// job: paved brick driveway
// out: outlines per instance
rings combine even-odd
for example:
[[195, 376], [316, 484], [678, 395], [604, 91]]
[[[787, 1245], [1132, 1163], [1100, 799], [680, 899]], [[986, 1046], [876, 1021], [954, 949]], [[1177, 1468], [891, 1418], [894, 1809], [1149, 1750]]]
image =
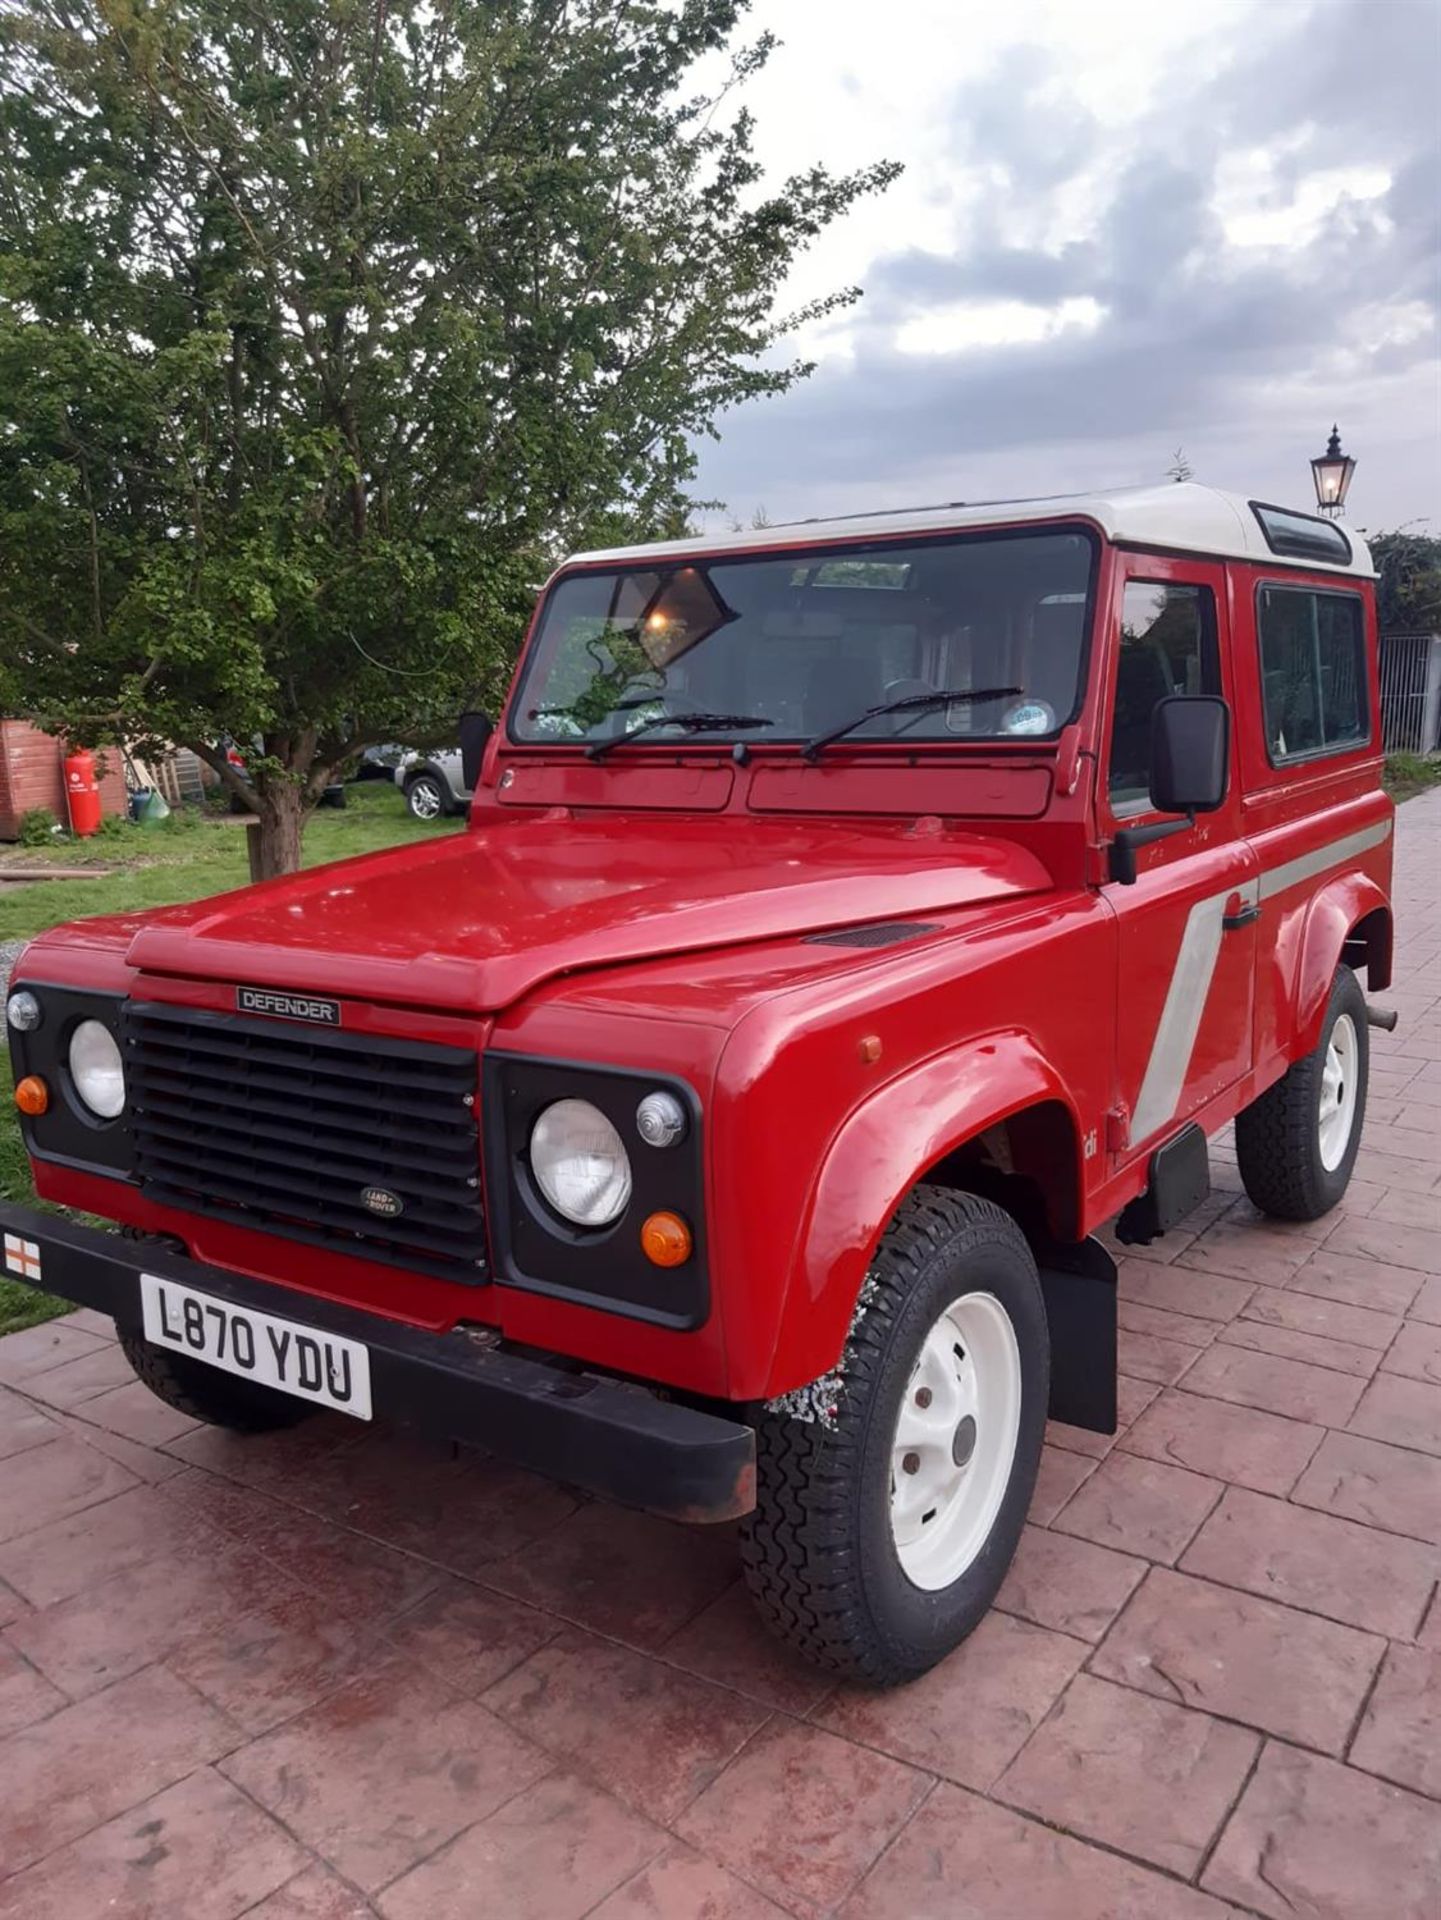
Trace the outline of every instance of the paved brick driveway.
[[1213, 1155], [1219, 1189], [1184, 1231], [1122, 1266], [1122, 1436], [1054, 1430], [1029, 1530], [998, 1610], [941, 1670], [891, 1696], [835, 1689], [764, 1640], [737, 1588], [735, 1542], [588, 1504], [503, 1466], [452, 1462], [336, 1421], [246, 1443], [187, 1425], [133, 1384], [103, 1321], [87, 1313], [0, 1341], [0, 1912], [5, 1920], [86, 1920], [92, 1915], [265, 1920], [567, 1920], [741, 1920], [839, 1911], [853, 1920], [1202, 1920], [1234, 1910], [1282, 1919], [1437, 1920], [1441, 1890], [1441, 793], [1401, 814], [1399, 1034], [1376, 1040], [1367, 1141], [1344, 1212], [1294, 1231], [1259, 1222], [1242, 1198], [1225, 1143]]

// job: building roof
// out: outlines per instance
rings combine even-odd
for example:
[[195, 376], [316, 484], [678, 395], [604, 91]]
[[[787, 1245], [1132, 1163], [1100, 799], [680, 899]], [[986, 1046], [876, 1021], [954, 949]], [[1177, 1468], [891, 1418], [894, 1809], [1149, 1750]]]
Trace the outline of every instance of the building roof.
[[[570, 556], [573, 561], [620, 563], [779, 546], [816, 543], [1077, 519], [1091, 521], [1111, 542], [1214, 556], [1240, 558], [1264, 564], [1300, 564], [1323, 571], [1375, 577], [1365, 540], [1348, 528], [1343, 530], [1350, 557], [1329, 559], [1276, 549], [1268, 543], [1256, 506], [1249, 498], [1189, 481], [1032, 499], [958, 502], [929, 507], [803, 521], [692, 539], [593, 551]], [[1270, 509], [1323, 530], [1336, 526], [1304, 508]]]

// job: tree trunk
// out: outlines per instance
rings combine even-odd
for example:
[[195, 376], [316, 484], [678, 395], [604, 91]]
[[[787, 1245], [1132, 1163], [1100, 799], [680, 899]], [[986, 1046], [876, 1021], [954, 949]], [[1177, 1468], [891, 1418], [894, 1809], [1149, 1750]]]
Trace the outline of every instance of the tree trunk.
[[289, 778], [267, 779], [262, 776], [256, 788], [254, 805], [260, 821], [258, 829], [259, 852], [257, 878], [267, 879], [296, 871], [300, 867], [302, 838], [307, 810], [302, 788]]

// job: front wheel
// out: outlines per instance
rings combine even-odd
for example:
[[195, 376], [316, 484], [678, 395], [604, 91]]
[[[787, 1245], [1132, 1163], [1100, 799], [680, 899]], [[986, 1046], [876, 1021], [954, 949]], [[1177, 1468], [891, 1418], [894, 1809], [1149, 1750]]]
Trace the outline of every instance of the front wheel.
[[434, 775], [423, 774], [410, 781], [406, 788], [406, 802], [411, 815], [421, 821], [430, 822], [440, 818], [446, 810], [446, 800], [439, 781]]
[[1343, 964], [1337, 971], [1318, 1045], [1235, 1119], [1238, 1168], [1247, 1194], [1260, 1211], [1283, 1220], [1308, 1221], [1322, 1216], [1341, 1201], [1351, 1178], [1365, 1117], [1369, 1063], [1369, 1036], [1365, 998], [1352, 970]]
[[310, 1402], [151, 1344], [140, 1332], [117, 1326], [118, 1341], [138, 1379], [165, 1403], [195, 1420], [241, 1433], [258, 1433], [295, 1426], [314, 1410]]
[[757, 1431], [758, 1501], [743, 1533], [743, 1558], [750, 1592], [773, 1629], [813, 1663], [874, 1683], [893, 1684], [923, 1673], [976, 1627], [1002, 1584], [1028, 1509], [1040, 1456], [1049, 1387], [1049, 1349], [1044, 1306], [1034, 1260], [1019, 1227], [998, 1206], [975, 1196], [923, 1185], [904, 1204], [877, 1251], [839, 1371], [763, 1415]]

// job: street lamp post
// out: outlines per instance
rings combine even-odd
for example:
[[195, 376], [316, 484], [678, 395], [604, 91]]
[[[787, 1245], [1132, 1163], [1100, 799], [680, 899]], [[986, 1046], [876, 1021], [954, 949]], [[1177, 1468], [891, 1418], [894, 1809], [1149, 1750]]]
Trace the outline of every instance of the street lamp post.
[[1321, 513], [1330, 518], [1342, 517], [1346, 496], [1356, 464], [1355, 459], [1342, 452], [1338, 427], [1333, 425], [1325, 454], [1311, 460], [1317, 504]]

